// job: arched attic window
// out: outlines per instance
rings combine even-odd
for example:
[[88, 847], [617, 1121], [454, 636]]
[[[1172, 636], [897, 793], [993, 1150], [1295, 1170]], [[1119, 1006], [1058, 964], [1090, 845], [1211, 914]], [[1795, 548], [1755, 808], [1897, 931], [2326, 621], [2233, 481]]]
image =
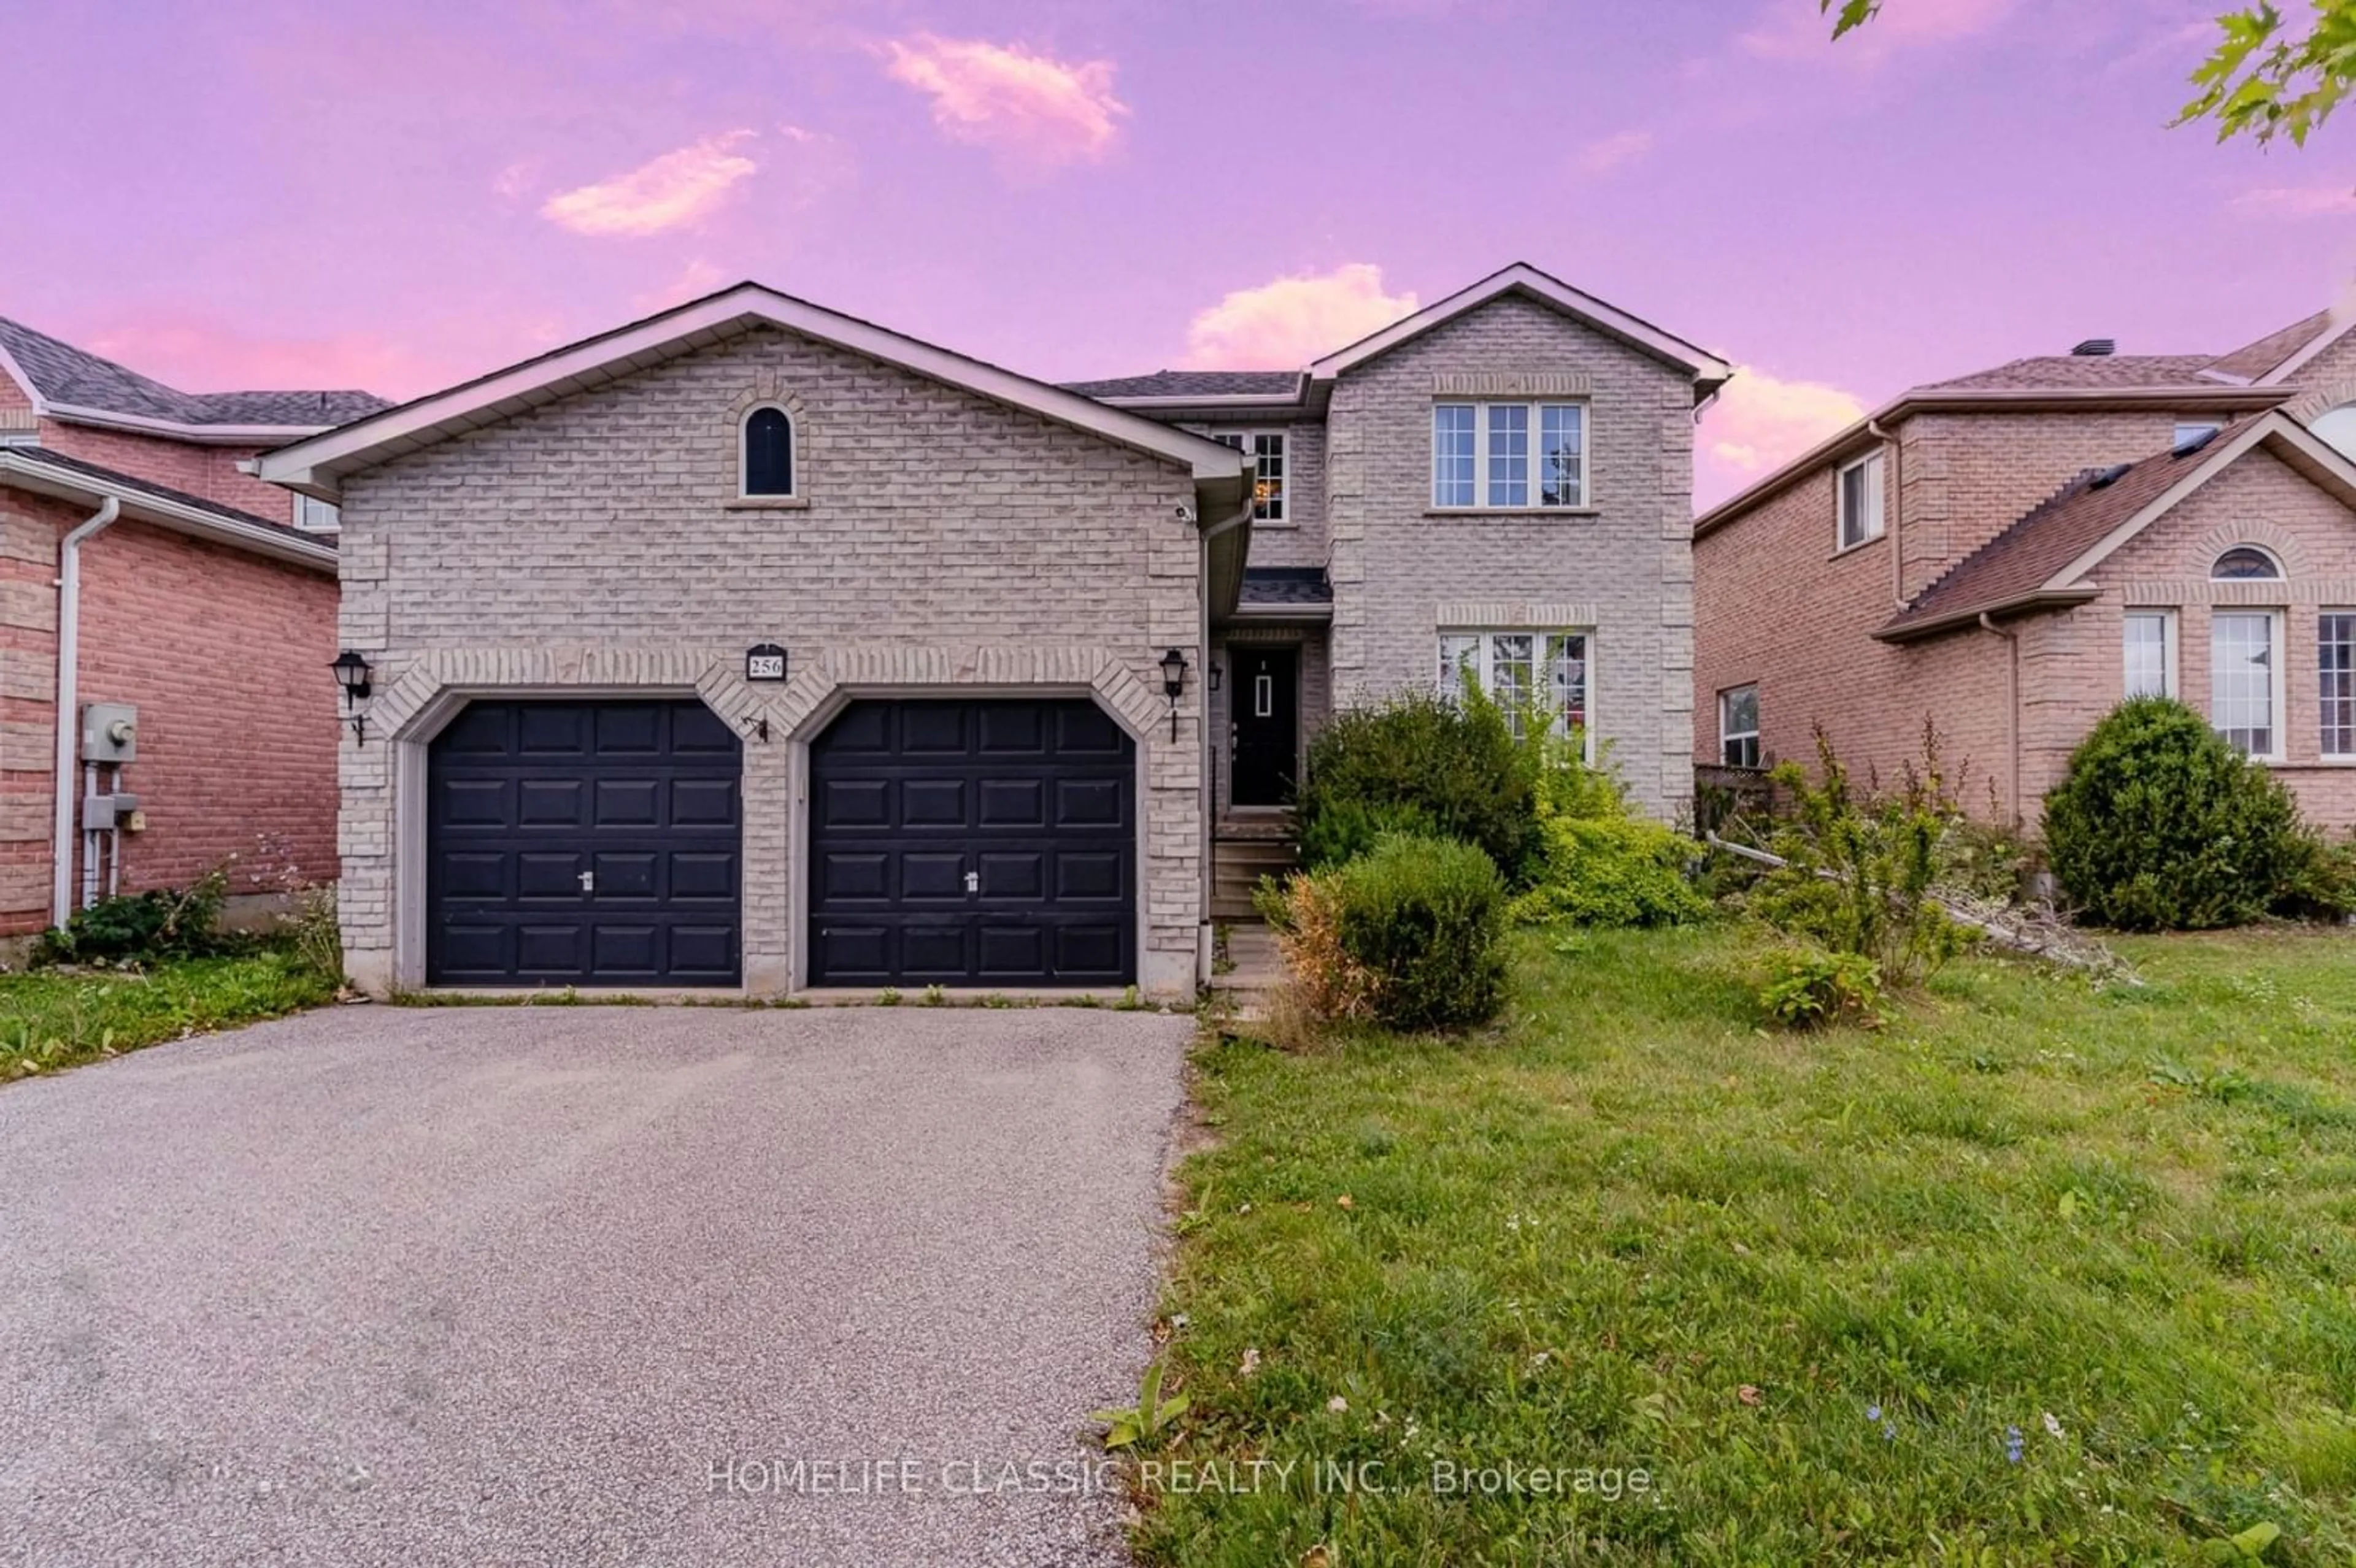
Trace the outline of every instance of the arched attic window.
[[795, 496], [795, 433], [791, 418], [784, 409], [772, 405], [760, 405], [746, 412], [741, 433], [741, 495], [746, 497], [790, 497]]
[[2218, 557], [2212, 566], [2211, 580], [2218, 581], [2280, 581], [2285, 575], [2279, 563], [2270, 553], [2256, 546], [2242, 545], [2230, 549]]

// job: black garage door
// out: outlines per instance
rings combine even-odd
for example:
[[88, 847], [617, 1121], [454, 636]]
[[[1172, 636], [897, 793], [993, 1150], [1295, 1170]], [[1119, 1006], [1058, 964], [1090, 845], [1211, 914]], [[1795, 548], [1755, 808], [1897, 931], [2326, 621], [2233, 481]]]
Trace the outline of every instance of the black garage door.
[[699, 701], [475, 701], [430, 745], [427, 973], [430, 983], [463, 985], [695, 986], [737, 984], [740, 975], [740, 745], [735, 734]]
[[1131, 739], [1089, 700], [870, 700], [854, 703], [811, 745], [809, 963], [812, 984], [990, 986], [1126, 984], [1134, 979], [1134, 752]]

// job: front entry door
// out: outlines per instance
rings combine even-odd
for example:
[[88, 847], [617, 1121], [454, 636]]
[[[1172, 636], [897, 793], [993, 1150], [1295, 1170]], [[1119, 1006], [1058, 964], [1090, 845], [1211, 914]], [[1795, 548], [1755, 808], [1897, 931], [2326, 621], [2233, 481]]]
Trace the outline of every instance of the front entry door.
[[1299, 648], [1295, 647], [1247, 647], [1232, 649], [1232, 804], [1241, 806], [1286, 805], [1291, 795], [1297, 769]]

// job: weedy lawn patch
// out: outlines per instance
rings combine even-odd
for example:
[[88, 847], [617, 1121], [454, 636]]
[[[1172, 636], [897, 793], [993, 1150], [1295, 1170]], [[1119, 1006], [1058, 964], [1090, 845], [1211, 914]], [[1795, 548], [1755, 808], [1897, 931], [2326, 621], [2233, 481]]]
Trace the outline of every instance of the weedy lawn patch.
[[[1499, 1025], [1454, 1040], [1363, 1031], [1312, 1053], [1207, 1042], [1198, 1058], [1204, 1110], [1222, 1138], [1184, 1166], [1188, 1211], [1166, 1310], [1187, 1325], [1166, 1349], [1172, 1389], [1193, 1401], [1163, 1454], [1237, 1467], [1254, 1485], [1156, 1497], [1137, 1536], [1151, 1564], [1401, 1563], [2249, 1561], [2347, 1563], [2356, 1537], [2356, 943], [2330, 931], [2127, 940], [2145, 986], [2110, 988], [1980, 956], [1957, 959], [1879, 1029], [1761, 1033], [1739, 926], [1516, 938], [1513, 1003]], [[1469, 1468], [1495, 1470], [1497, 1491], [1434, 1487]]]
[[284, 950], [270, 949], [236, 956], [191, 958], [160, 962], [138, 971], [37, 971], [0, 976], [0, 1083], [59, 1070], [112, 1054], [323, 1005], [335, 997], [338, 983], [330, 974]]

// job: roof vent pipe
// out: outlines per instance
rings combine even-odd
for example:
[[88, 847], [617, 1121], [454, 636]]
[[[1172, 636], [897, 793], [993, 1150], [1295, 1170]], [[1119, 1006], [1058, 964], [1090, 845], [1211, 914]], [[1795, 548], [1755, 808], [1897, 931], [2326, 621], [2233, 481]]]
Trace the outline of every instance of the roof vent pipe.
[[2072, 357], [2113, 357], [2116, 352], [2116, 340], [2108, 338], [2091, 338], [2079, 343], [2072, 350]]

